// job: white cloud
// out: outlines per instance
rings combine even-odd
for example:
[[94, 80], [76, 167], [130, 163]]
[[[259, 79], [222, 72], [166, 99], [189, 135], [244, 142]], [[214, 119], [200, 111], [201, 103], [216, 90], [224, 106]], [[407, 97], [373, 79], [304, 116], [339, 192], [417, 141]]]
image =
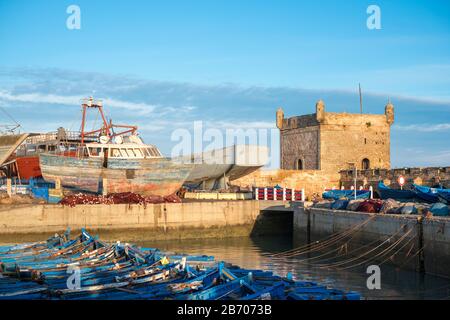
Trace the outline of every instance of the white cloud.
[[409, 131], [428, 132], [434, 132], [445, 131], [450, 130], [450, 123], [431, 124], [427, 124], [426, 123], [422, 124], [401, 125], [394, 125], [393, 128], [398, 130], [405, 131]]
[[265, 121], [238, 121], [234, 122], [228, 121], [219, 121], [215, 122], [211, 121], [208, 121], [207, 124], [210, 127], [214, 127], [220, 129], [269, 129], [276, 128], [275, 123], [275, 121], [271, 122]]
[[[393, 154], [393, 159], [399, 163], [394, 167], [434, 167], [441, 167], [448, 166], [450, 162], [450, 150], [442, 150], [431, 152], [425, 148], [423, 149], [418, 149], [407, 151], [407, 149], [403, 150], [398, 150], [397, 154]], [[408, 154], [408, 157], [405, 157], [404, 154]]]
[[[0, 91], [0, 99], [8, 101], [18, 102], [39, 103], [55, 104], [70, 105], [81, 105], [81, 100], [86, 97], [82, 96], [58, 95], [52, 94], [32, 93], [12, 94], [7, 91]], [[137, 103], [131, 102], [108, 98], [104, 98], [103, 101], [107, 106], [115, 108], [121, 108], [130, 110], [137, 111], [142, 114], [150, 113], [155, 110], [156, 106], [143, 103]]]
[[161, 131], [164, 129], [169, 129], [174, 130], [178, 128], [182, 128], [189, 131], [193, 130], [194, 126], [194, 122], [202, 121], [203, 125], [203, 129], [217, 129], [221, 130], [232, 129], [234, 130], [241, 129], [245, 130], [250, 129], [272, 129], [276, 128], [274, 122], [254, 121], [250, 121], [246, 122], [242, 121], [238, 121], [234, 122], [230, 121], [217, 121], [211, 120], [203, 121], [200, 119], [195, 120], [184, 120], [178, 121], [174, 120], [170, 121], [164, 120], [160, 120], [148, 121], [142, 124], [138, 124], [139, 130], [152, 132]]

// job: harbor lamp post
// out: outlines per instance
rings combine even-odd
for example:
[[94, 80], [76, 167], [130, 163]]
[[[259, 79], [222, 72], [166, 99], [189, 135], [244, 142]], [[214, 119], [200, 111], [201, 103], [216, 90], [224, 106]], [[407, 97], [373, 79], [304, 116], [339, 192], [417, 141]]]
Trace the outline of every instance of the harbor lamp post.
[[352, 162], [348, 162], [349, 166], [353, 169], [354, 183], [354, 198], [356, 201], [357, 197], [357, 170], [356, 163]]

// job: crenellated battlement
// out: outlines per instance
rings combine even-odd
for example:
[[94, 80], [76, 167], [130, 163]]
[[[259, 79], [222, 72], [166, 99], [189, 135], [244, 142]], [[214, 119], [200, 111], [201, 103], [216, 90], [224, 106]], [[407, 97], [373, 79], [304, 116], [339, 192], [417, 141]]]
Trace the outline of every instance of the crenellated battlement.
[[[450, 167], [430, 167], [420, 168], [406, 168], [384, 169], [359, 170], [357, 173], [357, 187], [361, 186], [366, 187], [371, 186], [376, 187], [379, 181], [383, 181], [387, 185], [396, 188], [400, 187], [397, 182], [398, 176], [404, 176], [408, 185], [413, 183], [428, 186], [433, 186], [437, 184], [442, 184], [448, 188], [450, 185]], [[354, 172], [351, 170], [340, 170], [341, 179], [340, 177], [341, 185], [345, 188], [349, 188], [354, 185]]]

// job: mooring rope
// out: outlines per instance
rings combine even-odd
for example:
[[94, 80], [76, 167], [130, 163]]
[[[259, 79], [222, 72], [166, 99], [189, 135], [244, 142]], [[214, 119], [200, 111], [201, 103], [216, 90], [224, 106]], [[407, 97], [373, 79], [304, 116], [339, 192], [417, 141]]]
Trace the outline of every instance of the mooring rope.
[[384, 264], [384, 263], [388, 261], [397, 254], [413, 240], [415, 240], [415, 237], [413, 237], [411, 238], [395, 252], [394, 253], [389, 255], [389, 257], [385, 259], [385, 260], [378, 264], [380, 266]]
[[[318, 263], [320, 263], [341, 257], [350, 256], [363, 249], [368, 247], [372, 247], [375, 244], [381, 240], [377, 239], [365, 245], [358, 247], [347, 252], [345, 254], [335, 255], [331, 257], [319, 260]], [[342, 246], [341, 246], [334, 250], [333, 250], [321, 255], [309, 258], [299, 260], [298, 263], [303, 264], [310, 264], [310, 262], [308, 261], [315, 260], [320, 257], [327, 255], [332, 252], [340, 250]], [[344, 244], [344, 245], [350, 242], [353, 238], [353, 237], [348, 241]]]
[[385, 256], [387, 252], [388, 253], [392, 250], [411, 233], [413, 229], [411, 229], [407, 232], [401, 237], [391, 245], [379, 253], [372, 257], [359, 263], [345, 267], [341, 268], [338, 269], [343, 270], [354, 268], [366, 263], [376, 260], [376, 258]]
[[343, 239], [355, 233], [359, 229], [374, 219], [377, 215], [372, 215], [372, 216], [360, 223], [353, 226], [346, 230], [342, 232], [336, 233], [326, 238], [321, 242], [320, 240], [313, 243], [308, 244], [283, 252], [270, 255], [274, 257], [289, 257], [296, 256], [321, 250], [334, 244], [338, 241]]
[[[353, 252], [358, 250], [362, 248], [360, 246], [356, 249], [351, 250], [350, 252], [346, 252], [345, 254], [339, 254], [340, 251], [350, 243], [354, 238], [357, 234], [358, 233], [354, 233], [346, 242], [334, 249], [326, 252], [317, 256], [296, 260], [297, 263], [304, 264], [310, 264], [309, 260], [310, 261], [315, 260], [324, 256], [330, 255], [332, 253], [337, 251], [338, 253], [338, 254], [332, 257], [319, 260], [323, 262], [328, 260], [338, 258], [336, 257], [348, 255]], [[374, 241], [378, 243], [379, 240]]]
[[296, 251], [305, 249], [312, 246], [319, 244], [320, 241], [322, 241], [322, 243], [325, 243], [329, 241], [334, 238], [338, 237], [343, 233], [353, 228], [355, 226], [352, 226], [352, 227], [342, 232], [340, 232], [334, 233], [328, 236], [323, 239], [297, 247], [286, 251], [268, 255], [274, 257], [278, 256], [282, 256], [282, 255], [291, 253]]
[[411, 256], [400, 265], [399, 268], [402, 268], [403, 267], [415, 257], [420, 253], [423, 251], [426, 246], [426, 245], [421, 248], [417, 249], [416, 253], [415, 254]]
[[[327, 264], [320, 264], [316, 265], [317, 267], [324, 268], [336, 268], [342, 265], [345, 265], [354, 261], [356, 261], [373, 252], [380, 248], [384, 245], [390, 242], [393, 237], [394, 237], [402, 231], [401, 227], [398, 231], [389, 237], [380, 244], [376, 246], [370, 250], [358, 256], [345, 260]], [[364, 261], [368, 261], [371, 259], [368, 259]]]
[[286, 254], [285, 254], [281, 257], [290, 257], [314, 253], [314, 252], [318, 252], [335, 245], [335, 244], [351, 235], [356, 233], [358, 229], [354, 229], [340, 234], [339, 236], [329, 240], [325, 242], [319, 242], [315, 243], [315, 245], [310, 248], [302, 250], [300, 250]]

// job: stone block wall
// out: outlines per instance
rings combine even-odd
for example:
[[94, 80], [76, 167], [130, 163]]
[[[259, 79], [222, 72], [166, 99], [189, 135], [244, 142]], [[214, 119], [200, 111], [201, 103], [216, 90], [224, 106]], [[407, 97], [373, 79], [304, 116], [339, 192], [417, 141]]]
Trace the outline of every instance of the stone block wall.
[[384, 115], [350, 114], [345, 114], [325, 113], [325, 118], [323, 122], [320, 126], [320, 153], [321, 169], [328, 171], [337, 172], [350, 167], [350, 163], [355, 163], [358, 169], [362, 169], [362, 163], [364, 159], [368, 159], [370, 168], [390, 168], [390, 125], [387, 123]]
[[340, 175], [336, 173], [326, 173], [320, 170], [306, 170], [302, 171], [292, 170], [268, 170], [260, 169], [244, 177], [231, 181], [231, 184], [246, 188], [249, 187], [272, 187], [278, 184], [280, 187], [290, 188], [300, 190], [304, 188], [307, 199], [310, 199], [314, 193], [321, 195], [325, 188], [330, 188], [334, 186], [339, 186], [339, 181]]
[[298, 169], [298, 161], [300, 158], [304, 170], [318, 170], [320, 165], [319, 152], [319, 147], [320, 143], [319, 136], [319, 126], [314, 127], [300, 128], [281, 131], [280, 140], [281, 159], [280, 160], [281, 168], [288, 170], [294, 170]]

